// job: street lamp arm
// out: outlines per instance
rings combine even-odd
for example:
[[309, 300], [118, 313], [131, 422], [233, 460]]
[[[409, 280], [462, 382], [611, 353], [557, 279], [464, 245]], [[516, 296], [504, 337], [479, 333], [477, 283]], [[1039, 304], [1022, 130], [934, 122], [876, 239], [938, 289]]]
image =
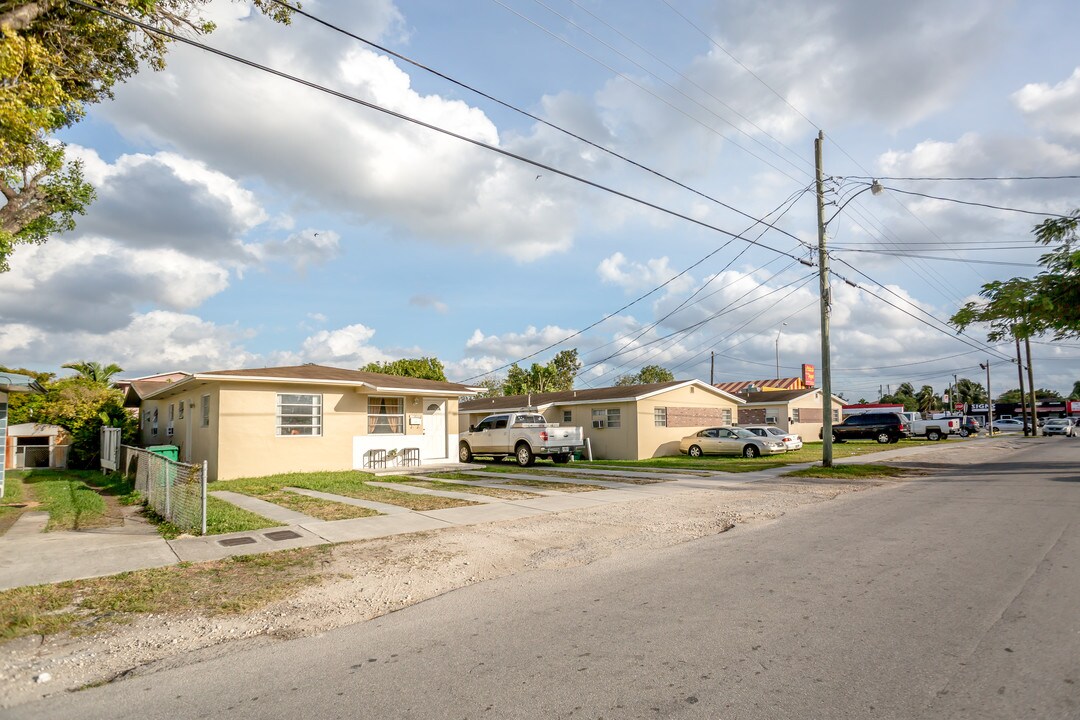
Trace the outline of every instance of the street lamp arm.
[[826, 226], [834, 220], [847, 205], [860, 195], [869, 190], [875, 195], [877, 195], [884, 191], [884, 187], [875, 179], [870, 185], [857, 192], [840, 205], [836, 211], [825, 223]]

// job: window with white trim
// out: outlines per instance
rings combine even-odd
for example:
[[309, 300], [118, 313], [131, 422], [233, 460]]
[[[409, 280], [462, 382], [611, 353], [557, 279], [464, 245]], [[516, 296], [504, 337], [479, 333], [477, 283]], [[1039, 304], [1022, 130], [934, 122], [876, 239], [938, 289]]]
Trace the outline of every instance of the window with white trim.
[[210, 395], [203, 395], [201, 398], [201, 427], [209, 427], [210, 421]]
[[765, 423], [768, 425], [774, 425], [778, 424], [779, 418], [779, 410], [776, 408], [765, 408]]
[[279, 436], [322, 436], [322, 394], [286, 394], [278, 393], [277, 398], [276, 433]]
[[158, 427], [159, 413], [158, 408], [155, 407], [152, 411], [151, 422], [151, 435], [155, 437], [158, 433]]
[[606, 423], [609, 428], [621, 428], [621, 410], [617, 408], [614, 409], [608, 409], [606, 412]]
[[792, 422], [797, 423], [801, 422], [800, 417], [800, 408], [792, 408]]
[[175, 404], [170, 403], [168, 407], [168, 420], [171, 425], [174, 421], [175, 411]]
[[368, 400], [368, 434], [404, 434], [404, 397], [397, 397], [371, 396]]
[[184, 418], [186, 400], [181, 400], [178, 404], [178, 419], [181, 420], [185, 419]]
[[721, 410], [721, 414], [722, 424], [729, 425], [732, 423], [732, 410], [729, 408], [725, 408]]
[[659, 427], [667, 427], [668, 423], [667, 412], [667, 407], [654, 407], [654, 426]]
[[563, 410], [563, 422], [568, 423], [572, 422], [572, 410]]
[[840, 413], [839, 409], [832, 409], [832, 419], [833, 423], [840, 423]]

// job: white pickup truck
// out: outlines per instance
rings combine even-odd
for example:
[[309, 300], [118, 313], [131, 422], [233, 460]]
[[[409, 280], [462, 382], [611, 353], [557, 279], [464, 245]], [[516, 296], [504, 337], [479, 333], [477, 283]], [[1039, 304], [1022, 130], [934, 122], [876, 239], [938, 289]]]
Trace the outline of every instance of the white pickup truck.
[[952, 434], [960, 434], [963, 418], [957, 417], [923, 420], [917, 412], [901, 412], [900, 415], [910, 422], [912, 437], [924, 437], [928, 440], [935, 441], [945, 439]]
[[521, 467], [532, 465], [536, 458], [549, 458], [560, 464], [569, 462], [574, 452], [583, 446], [583, 431], [581, 427], [562, 427], [556, 424], [548, 424], [543, 415], [525, 412], [513, 412], [488, 416], [460, 436], [459, 449], [459, 459], [463, 462], [470, 462], [474, 455], [489, 457], [497, 460], [507, 456], [514, 456]]

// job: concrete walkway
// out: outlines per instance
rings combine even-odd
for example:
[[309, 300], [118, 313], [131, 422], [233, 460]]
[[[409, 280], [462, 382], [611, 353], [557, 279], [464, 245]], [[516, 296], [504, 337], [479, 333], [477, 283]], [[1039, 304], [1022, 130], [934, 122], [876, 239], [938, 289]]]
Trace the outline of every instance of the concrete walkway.
[[285, 487], [284, 490], [319, 499], [370, 509], [380, 513], [389, 515], [412, 512], [407, 508], [390, 504], [366, 500], [319, 491], [299, 488]]
[[299, 524], [317, 520], [313, 517], [245, 494], [228, 491], [211, 491], [210, 495], [243, 509], [269, 519], [289, 525]]

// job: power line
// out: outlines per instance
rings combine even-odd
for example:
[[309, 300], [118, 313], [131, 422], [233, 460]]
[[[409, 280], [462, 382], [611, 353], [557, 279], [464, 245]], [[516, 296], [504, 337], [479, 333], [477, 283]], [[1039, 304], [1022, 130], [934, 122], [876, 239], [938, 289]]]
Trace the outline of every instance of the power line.
[[[801, 182], [778, 167], [744, 147], [706, 123], [675, 105], [643, 85], [567, 40], [499, 0], [491, 1], [547, 34], [552, 38], [583, 55], [602, 67], [696, 123], [708, 131], [713, 133], [795, 182]], [[746, 134], [724, 118], [695, 100], [688, 98], [714, 117], [730, 125], [738, 131]], [[767, 148], [772, 153], [806, 175], [806, 171], [796, 167], [790, 160], [781, 156], [771, 149]]]
[[911, 253], [904, 251], [880, 250], [849, 248], [832, 248], [832, 252], [847, 252], [883, 255], [892, 257], [930, 259], [937, 261], [957, 262], [1004, 266], [1027, 267], [1040, 267], [1039, 265], [1031, 263], [960, 258], [944, 257]]
[[966, 177], [954, 176], [919, 176], [909, 177], [887, 176], [845, 176], [852, 179], [861, 180], [919, 181], [1018, 181], [1041, 180], [1069, 180], [1080, 179], [1080, 175], [1058, 175], [1054, 176], [970, 176]]
[[964, 205], [1039, 216], [1068, 219], [1073, 216], [1067, 215], [1021, 209], [953, 198], [932, 195], [914, 191], [904, 190], [889, 186], [884, 186], [886, 190], [924, 198], [955, 203]]
[[458, 80], [427, 65], [327, 21], [283, 0], [269, 0], [276, 4], [306, 18], [331, 30], [346, 36], [431, 74], [552, 129], [664, 180], [731, 211], [771, 228], [794, 239], [799, 239], [790, 233], [739, 209], [657, 170], [552, 122], [468, 84]]

